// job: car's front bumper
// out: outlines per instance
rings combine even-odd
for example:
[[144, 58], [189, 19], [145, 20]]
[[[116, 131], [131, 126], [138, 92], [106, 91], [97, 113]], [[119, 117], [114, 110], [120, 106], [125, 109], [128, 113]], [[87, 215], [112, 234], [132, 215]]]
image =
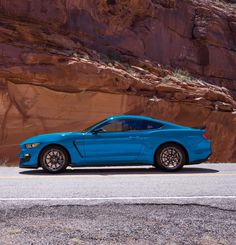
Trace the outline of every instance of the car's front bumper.
[[35, 148], [29, 149], [25, 148], [21, 148], [21, 151], [19, 155], [20, 160], [19, 165], [20, 168], [38, 168], [38, 157], [40, 150], [40, 149]]

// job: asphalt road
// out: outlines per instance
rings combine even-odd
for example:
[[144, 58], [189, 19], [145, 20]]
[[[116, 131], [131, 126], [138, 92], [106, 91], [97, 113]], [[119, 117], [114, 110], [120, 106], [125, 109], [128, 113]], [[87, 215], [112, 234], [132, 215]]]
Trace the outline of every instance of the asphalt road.
[[38, 202], [45, 203], [45, 201], [54, 202], [71, 202], [79, 204], [91, 204], [105, 202], [117, 202], [121, 203], [134, 202], [159, 202], [160, 200], [169, 201], [192, 201], [194, 200], [210, 202], [216, 205], [218, 200], [228, 201], [233, 204], [236, 199], [236, 164], [200, 164], [202, 165], [186, 166], [182, 171], [175, 173], [167, 173], [159, 171], [151, 167], [135, 167], [87, 168], [69, 169], [65, 173], [57, 175], [53, 175], [45, 173], [41, 170], [27, 170], [16, 168], [0, 168], [0, 201], [10, 204], [20, 202]]
[[203, 164], [194, 166], [186, 166], [182, 171], [175, 173], [164, 173], [150, 167], [135, 167], [89, 168], [69, 169], [66, 173], [55, 175], [46, 174], [40, 170], [27, 170], [15, 168], [0, 167], [0, 244], [231, 244], [236, 244], [236, 164]]

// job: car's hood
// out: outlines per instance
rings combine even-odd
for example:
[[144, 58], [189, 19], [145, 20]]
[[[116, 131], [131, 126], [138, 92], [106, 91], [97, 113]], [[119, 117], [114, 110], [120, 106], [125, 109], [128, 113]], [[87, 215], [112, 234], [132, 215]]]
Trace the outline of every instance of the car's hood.
[[57, 133], [43, 134], [35, 136], [32, 137], [25, 140], [26, 141], [21, 142], [21, 144], [38, 143], [45, 142], [56, 141], [61, 140], [65, 138], [65, 139], [82, 136], [85, 133], [77, 132], [59, 132]]

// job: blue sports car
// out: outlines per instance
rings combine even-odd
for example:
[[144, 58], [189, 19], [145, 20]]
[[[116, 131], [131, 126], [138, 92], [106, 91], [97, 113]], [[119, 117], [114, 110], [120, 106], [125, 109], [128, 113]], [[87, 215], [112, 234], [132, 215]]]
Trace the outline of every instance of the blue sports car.
[[211, 154], [211, 142], [207, 137], [204, 129], [196, 129], [170, 123], [143, 116], [123, 115], [110, 117], [80, 132], [67, 132], [46, 134], [35, 136], [26, 140], [20, 144], [21, 149], [20, 156], [20, 168], [36, 168], [41, 167], [46, 171], [52, 173], [56, 173], [64, 171], [68, 165], [74, 167], [101, 166], [128, 165], [153, 165], [158, 168], [168, 171], [175, 171], [180, 169], [186, 164], [195, 164], [203, 162], [207, 160]]

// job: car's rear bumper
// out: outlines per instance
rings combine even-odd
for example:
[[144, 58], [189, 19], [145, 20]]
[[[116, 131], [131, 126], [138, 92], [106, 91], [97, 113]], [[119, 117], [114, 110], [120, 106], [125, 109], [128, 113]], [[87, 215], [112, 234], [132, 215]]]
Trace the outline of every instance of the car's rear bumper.
[[210, 157], [212, 154], [211, 152], [207, 157], [203, 159], [197, 160], [190, 162], [189, 161], [189, 165], [199, 164], [205, 162], [207, 162]]
[[202, 163], [208, 161], [208, 160], [212, 154], [212, 150], [211, 145], [212, 144], [210, 140], [204, 140], [200, 142], [193, 151], [192, 150], [189, 156], [189, 164], [197, 164]]

